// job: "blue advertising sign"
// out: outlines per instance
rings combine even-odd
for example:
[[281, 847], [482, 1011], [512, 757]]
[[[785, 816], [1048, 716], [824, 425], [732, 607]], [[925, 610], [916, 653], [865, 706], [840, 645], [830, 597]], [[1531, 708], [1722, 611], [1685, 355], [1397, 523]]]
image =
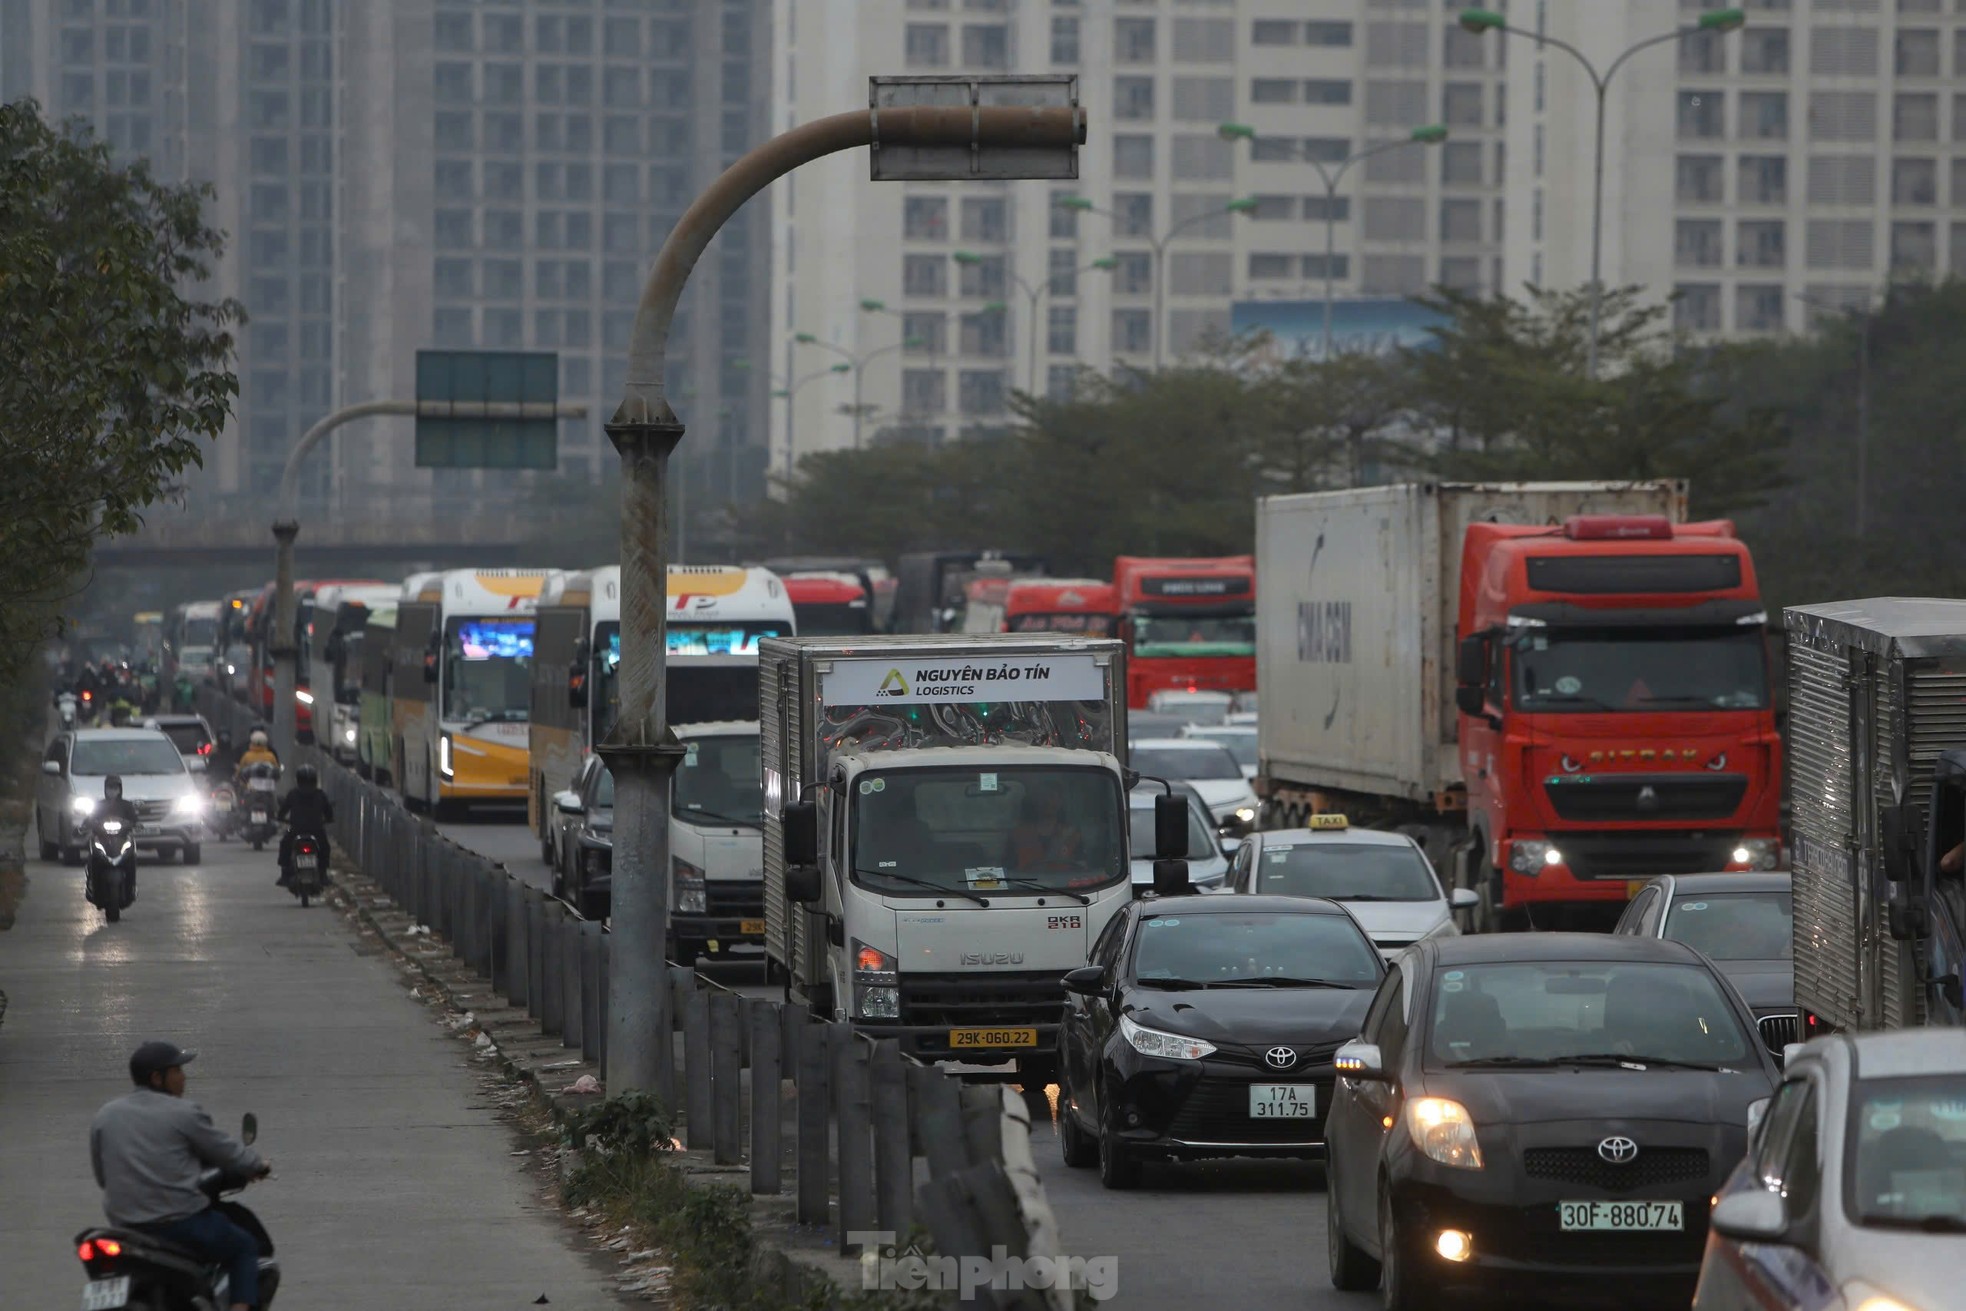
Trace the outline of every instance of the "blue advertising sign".
[[[1422, 347], [1431, 341], [1428, 329], [1445, 321], [1442, 315], [1403, 297], [1339, 299], [1332, 304], [1332, 337], [1334, 354], [1385, 352], [1401, 347]], [[1231, 331], [1238, 336], [1251, 331], [1266, 331], [1271, 337], [1270, 353], [1274, 359], [1318, 359], [1322, 354], [1324, 302], [1320, 300], [1235, 301], [1232, 306]]]

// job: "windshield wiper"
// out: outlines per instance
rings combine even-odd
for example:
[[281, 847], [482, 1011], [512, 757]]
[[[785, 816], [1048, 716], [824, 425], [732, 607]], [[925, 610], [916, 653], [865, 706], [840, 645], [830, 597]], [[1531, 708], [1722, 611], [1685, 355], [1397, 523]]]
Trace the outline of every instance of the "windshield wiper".
[[1525, 694], [1525, 700], [1535, 702], [1521, 707], [1526, 710], [1534, 710], [1544, 703], [1557, 703], [1588, 706], [1608, 711], [1614, 708], [1598, 698], [1577, 694], [1544, 693], [1532, 692]]
[[1597, 1068], [1639, 1068], [1652, 1067], [1717, 1072], [1727, 1068], [1715, 1064], [1644, 1055], [1628, 1055], [1606, 1052], [1568, 1054], [1548, 1059], [1552, 1066], [1573, 1065]]
[[1083, 905], [1088, 906], [1092, 904], [1091, 896], [1069, 889], [1058, 888], [1029, 879], [1003, 876], [998, 876], [998, 882], [1036, 890], [1048, 894], [1056, 894], [1075, 898]]
[[889, 871], [856, 868], [854, 874], [868, 878], [885, 879], [910, 884], [944, 895], [963, 897], [987, 908], [991, 904], [987, 898], [966, 889], [958, 889], [926, 880]]
[[1445, 1062], [1444, 1068], [1453, 1069], [1503, 1068], [1555, 1068], [1559, 1062], [1544, 1058], [1521, 1056], [1494, 1056]]
[[1278, 987], [1329, 988], [1334, 989], [1357, 990], [1359, 984], [1326, 979], [1307, 978], [1288, 976], [1261, 976], [1257, 977], [1210, 982], [1207, 986], [1217, 988]]
[[1938, 1213], [1920, 1216], [1901, 1216], [1866, 1213], [1859, 1219], [1862, 1225], [1936, 1233], [1966, 1233], [1966, 1220], [1958, 1216]]
[[1142, 977], [1135, 980], [1137, 985], [1169, 990], [1189, 990], [1206, 988], [1213, 985], [1199, 981], [1181, 978], [1152, 978]]
[[1400, 897], [1376, 894], [1364, 893], [1360, 894], [1324, 894], [1329, 900], [1349, 902], [1409, 902], [1423, 899]]

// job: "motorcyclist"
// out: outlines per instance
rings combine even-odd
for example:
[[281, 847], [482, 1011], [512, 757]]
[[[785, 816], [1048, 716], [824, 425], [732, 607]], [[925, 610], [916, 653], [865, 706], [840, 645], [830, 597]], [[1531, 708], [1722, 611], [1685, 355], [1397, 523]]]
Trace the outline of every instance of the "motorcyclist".
[[[90, 814], [89, 823], [92, 827], [106, 819], [117, 819], [126, 824], [133, 840], [139, 821], [138, 809], [135, 804], [124, 796], [123, 785], [120, 775], [111, 774], [104, 778], [104, 799]], [[133, 861], [128, 883], [130, 898], [134, 901], [136, 894], [136, 879]]]
[[259, 1240], [211, 1203], [197, 1185], [202, 1168], [211, 1167], [258, 1179], [271, 1172], [271, 1162], [218, 1128], [201, 1106], [184, 1100], [184, 1068], [197, 1054], [156, 1040], [140, 1046], [128, 1063], [135, 1091], [100, 1108], [90, 1129], [90, 1147], [94, 1174], [103, 1192], [103, 1209], [111, 1225], [142, 1230], [222, 1264], [228, 1269], [232, 1311], [246, 1311], [259, 1303]]
[[312, 765], [302, 765], [296, 773], [296, 785], [279, 802], [278, 818], [289, 827], [281, 839], [278, 886], [286, 886], [290, 880], [292, 850], [295, 836], [306, 835], [315, 838], [320, 848], [321, 869], [325, 872], [328, 855], [328, 826], [334, 819], [331, 800], [319, 785], [318, 770]]
[[278, 767], [280, 762], [276, 753], [272, 750], [266, 733], [262, 730], [255, 729], [250, 735], [247, 749], [240, 756], [235, 768], [235, 780], [243, 784], [244, 773], [255, 764], [269, 764]]

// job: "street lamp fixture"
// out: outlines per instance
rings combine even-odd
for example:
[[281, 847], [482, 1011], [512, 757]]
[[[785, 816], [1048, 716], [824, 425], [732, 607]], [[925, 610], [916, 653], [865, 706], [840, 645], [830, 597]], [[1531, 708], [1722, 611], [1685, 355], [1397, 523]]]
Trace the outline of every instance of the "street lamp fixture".
[[1118, 260], [1114, 257], [1109, 256], [1096, 259], [1090, 263], [1090, 268], [1108, 272], [1116, 270], [1118, 266]]
[[1258, 133], [1252, 125], [1235, 122], [1223, 122], [1218, 127], [1218, 136], [1225, 141], [1246, 140], [1254, 140]]
[[1241, 214], [1248, 214], [1256, 212], [1260, 207], [1260, 203], [1254, 196], [1232, 200], [1223, 207], [1226, 212]]
[[981, 264], [985, 257], [973, 251], [959, 250], [952, 253], [951, 258], [957, 265], [972, 266]]
[[1082, 212], [1091, 212], [1097, 208], [1094, 202], [1086, 198], [1078, 196], [1064, 196], [1059, 198], [1056, 203], [1062, 208]]
[[866, 312], [885, 312], [888, 307], [884, 301], [872, 298], [864, 298], [859, 301], [859, 308]]
[[1001, 313], [1007, 311], [1009, 307], [1008, 302], [1001, 300], [994, 300], [984, 303], [980, 308], [980, 312], [987, 313]]
[[794, 334], [793, 340], [800, 344], [816, 344], [819, 340], [814, 334], [807, 332], [799, 332]]
[[1410, 135], [1409, 140], [1421, 144], [1436, 144], [1446, 141], [1448, 134], [1447, 126], [1435, 124], [1415, 128]]

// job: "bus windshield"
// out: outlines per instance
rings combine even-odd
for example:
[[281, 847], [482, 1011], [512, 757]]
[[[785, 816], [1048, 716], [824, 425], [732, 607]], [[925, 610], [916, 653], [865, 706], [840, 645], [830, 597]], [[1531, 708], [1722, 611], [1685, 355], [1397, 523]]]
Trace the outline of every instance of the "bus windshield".
[[[668, 655], [666, 705], [670, 724], [757, 720], [759, 708], [756, 657], [760, 639], [784, 635], [790, 625], [769, 621], [738, 621], [717, 625], [670, 625], [667, 630]], [[596, 624], [590, 706], [594, 718], [591, 741], [602, 741], [619, 715], [621, 636], [618, 620]]]
[[183, 623], [179, 639], [179, 647], [198, 647], [211, 648], [217, 644], [218, 626], [217, 620], [212, 618], [186, 618]]
[[446, 622], [443, 719], [479, 723], [491, 721], [523, 722], [528, 718], [530, 701], [530, 668], [533, 651], [534, 623], [532, 618], [453, 618]]

